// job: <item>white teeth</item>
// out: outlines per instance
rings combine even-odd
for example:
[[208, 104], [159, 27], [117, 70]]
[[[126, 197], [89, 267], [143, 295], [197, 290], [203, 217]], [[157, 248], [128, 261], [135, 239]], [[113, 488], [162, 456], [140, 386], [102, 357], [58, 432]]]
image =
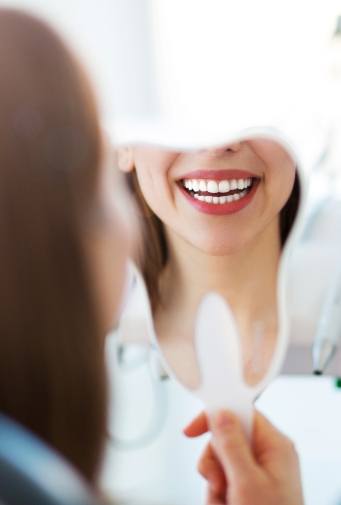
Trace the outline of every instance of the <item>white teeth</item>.
[[227, 193], [231, 191], [237, 190], [242, 190], [251, 186], [252, 182], [252, 178], [247, 178], [245, 179], [234, 179], [218, 181], [214, 180], [204, 180], [192, 179], [194, 180], [187, 179], [183, 181], [184, 187], [191, 191], [192, 190], [195, 192], [201, 191], [202, 192], [208, 192], [212, 194], [221, 193]]
[[239, 200], [245, 196], [246, 196], [247, 192], [248, 191], [243, 191], [240, 193], [234, 194], [233, 196], [235, 201]]
[[234, 179], [230, 181], [230, 190], [236, 190], [238, 188], [238, 184], [237, 180]]
[[193, 191], [198, 192], [199, 190], [199, 181], [195, 180], [191, 181], [192, 183], [192, 187]]
[[205, 196], [196, 194], [192, 195], [198, 200], [203, 201], [205, 201]]
[[217, 193], [218, 191], [218, 183], [216, 181], [210, 180], [207, 183], [207, 191], [211, 193]]
[[202, 192], [206, 192], [207, 190], [206, 186], [206, 182], [204, 180], [200, 180], [199, 183], [199, 190]]
[[218, 193], [228, 193], [229, 191], [238, 190], [236, 189], [242, 190], [251, 186], [252, 184], [252, 178], [247, 178], [245, 179], [236, 179], [224, 180], [220, 181], [212, 180], [185, 179], [183, 182], [184, 187], [195, 192], [201, 191], [202, 192], [208, 192], [212, 194]]
[[[252, 185], [252, 178], [247, 178], [243, 179], [233, 179], [217, 181], [216, 180], [188, 179], [183, 180], [183, 186], [189, 191], [193, 191], [192, 196], [198, 200], [217, 205], [218, 204], [223, 204], [237, 201], [245, 196], [249, 192], [245, 190]], [[198, 192], [205, 193], [210, 193], [210, 195], [199, 195]], [[227, 194], [227, 193], [238, 190], [238, 192], [233, 194]], [[223, 196], [215, 196], [217, 193], [226, 194]]]
[[225, 180], [219, 182], [219, 192], [222, 193], [226, 193], [230, 191], [230, 185], [229, 181]]
[[242, 191], [242, 192], [231, 195], [216, 197], [194, 194], [193, 197], [198, 200], [204, 202], [217, 205], [217, 204], [221, 204], [230, 203], [234, 201], [237, 201], [246, 196], [247, 192], [246, 190]]

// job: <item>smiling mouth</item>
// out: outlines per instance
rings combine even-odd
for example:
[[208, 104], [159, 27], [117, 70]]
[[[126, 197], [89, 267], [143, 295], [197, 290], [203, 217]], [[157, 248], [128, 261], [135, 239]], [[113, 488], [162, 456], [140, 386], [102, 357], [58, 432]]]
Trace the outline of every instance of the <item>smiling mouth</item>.
[[179, 183], [183, 189], [193, 198], [201, 202], [214, 205], [226, 205], [246, 198], [253, 188], [257, 185], [260, 180], [258, 177], [249, 177], [249, 178], [218, 180], [196, 179], [182, 179]]

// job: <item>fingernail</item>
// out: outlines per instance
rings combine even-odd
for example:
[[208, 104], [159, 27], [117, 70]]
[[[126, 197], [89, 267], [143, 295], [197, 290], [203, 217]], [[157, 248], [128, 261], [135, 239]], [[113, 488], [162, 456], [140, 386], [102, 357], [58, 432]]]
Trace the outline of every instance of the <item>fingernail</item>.
[[224, 430], [232, 428], [234, 424], [234, 418], [233, 414], [227, 411], [219, 411], [212, 416], [211, 421], [212, 419], [213, 428], [218, 429], [218, 430], [225, 429]]
[[191, 422], [187, 424], [182, 430], [183, 434], [187, 436], [188, 436], [188, 430], [189, 432], [191, 431], [191, 427], [192, 423]]

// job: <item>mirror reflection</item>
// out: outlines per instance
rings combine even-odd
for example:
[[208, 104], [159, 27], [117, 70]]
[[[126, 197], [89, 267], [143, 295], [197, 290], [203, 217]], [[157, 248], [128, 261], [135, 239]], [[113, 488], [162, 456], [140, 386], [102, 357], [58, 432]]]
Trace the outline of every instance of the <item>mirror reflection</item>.
[[243, 359], [245, 381], [251, 385], [260, 381], [268, 370], [277, 342], [278, 322], [276, 289], [281, 252], [293, 225], [299, 204], [299, 182], [295, 161], [286, 148], [272, 138], [258, 137], [227, 143], [216, 148], [185, 152], [177, 152], [151, 146], [125, 147], [118, 150], [119, 168], [125, 172], [133, 195], [139, 209], [144, 230], [140, 256], [137, 260], [148, 289], [157, 339], [166, 360], [176, 375], [187, 387], [196, 388], [200, 383], [200, 374], [197, 366], [193, 340], [194, 325], [197, 308], [204, 294], [213, 290], [223, 296], [232, 309], [239, 330]]

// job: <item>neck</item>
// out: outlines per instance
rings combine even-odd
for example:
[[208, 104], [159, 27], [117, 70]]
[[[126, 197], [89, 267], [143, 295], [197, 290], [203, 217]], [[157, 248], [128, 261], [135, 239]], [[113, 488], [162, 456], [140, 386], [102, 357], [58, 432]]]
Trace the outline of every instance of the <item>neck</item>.
[[246, 320], [257, 320], [264, 319], [266, 313], [273, 312], [276, 296], [277, 277], [280, 251], [279, 225], [277, 219], [267, 227], [255, 240], [236, 251], [226, 255], [214, 256], [200, 250], [184, 240], [170, 230], [166, 230], [169, 249], [169, 260], [160, 281], [161, 303], [165, 309], [176, 308], [180, 314], [188, 314], [193, 315], [202, 296], [209, 291], [214, 291], [220, 294], [228, 301], [239, 323], [247, 326]]
[[158, 337], [166, 358], [182, 381], [190, 387], [195, 388], [200, 384], [200, 376], [193, 346], [193, 333], [197, 307], [203, 295], [210, 291], [214, 291], [222, 295], [229, 304], [234, 314], [241, 338], [245, 377], [249, 384], [257, 383], [268, 368], [276, 341], [277, 327], [276, 291], [278, 268], [280, 253], [279, 222], [275, 221], [251, 243], [230, 254], [215, 256], [201, 251], [170, 231], [166, 230], [169, 249], [169, 260], [160, 280], [160, 303], [154, 315], [154, 320]]

